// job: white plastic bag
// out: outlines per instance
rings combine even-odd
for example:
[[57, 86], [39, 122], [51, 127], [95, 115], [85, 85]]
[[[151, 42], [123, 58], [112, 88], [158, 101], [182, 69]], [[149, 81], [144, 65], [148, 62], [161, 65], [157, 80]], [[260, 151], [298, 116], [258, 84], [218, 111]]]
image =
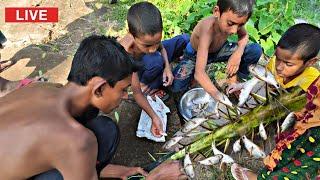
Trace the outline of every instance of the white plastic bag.
[[[152, 120], [145, 111], [142, 110], [140, 117], [139, 123], [138, 124], [138, 128], [136, 132], [136, 136], [142, 138], [140, 137], [145, 137], [148, 139], [158, 142], [165, 142], [165, 136], [157, 137], [153, 136], [152, 132], [151, 131]], [[170, 110], [157, 95], [155, 101], [149, 96], [147, 96], [147, 101], [148, 99], [149, 103], [157, 115], [158, 115], [162, 122], [163, 128], [163, 132], [166, 132], [167, 120], [167, 113], [171, 112], [170, 111]]]

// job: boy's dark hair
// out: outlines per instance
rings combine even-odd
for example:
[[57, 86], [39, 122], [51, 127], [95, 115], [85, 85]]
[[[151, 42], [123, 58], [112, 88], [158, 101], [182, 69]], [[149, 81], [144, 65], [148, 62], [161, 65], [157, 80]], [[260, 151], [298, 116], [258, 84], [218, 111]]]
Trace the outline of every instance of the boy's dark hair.
[[313, 25], [305, 23], [300, 23], [302, 24], [297, 24], [290, 27], [282, 36], [277, 45], [277, 47], [288, 50], [294, 53], [298, 51], [300, 58], [305, 62], [312, 59], [312, 58], [316, 57], [319, 52], [320, 48], [320, 28]]
[[143, 35], [154, 35], [157, 33], [162, 32], [163, 27], [161, 14], [159, 10], [156, 6], [151, 3], [147, 2], [140, 2], [131, 6], [129, 10], [128, 9], [127, 19], [129, 30], [130, 33], [135, 37], [137, 37]]
[[254, 3], [255, 5], [255, 0], [218, 0], [217, 3], [218, 8], [219, 6], [220, 14], [221, 14], [230, 10], [234, 13], [242, 17], [244, 16], [248, 16], [248, 20], [251, 16], [253, 11]]
[[73, 59], [71, 69], [68, 78], [69, 81], [74, 82], [81, 85], [86, 85], [89, 80], [94, 77], [98, 76], [105, 79], [112, 88], [119, 81], [127, 77], [138, 70], [140, 69], [140, 65], [130, 57], [123, 47], [118, 43], [114, 37], [110, 37], [93, 35], [84, 39], [81, 43]]

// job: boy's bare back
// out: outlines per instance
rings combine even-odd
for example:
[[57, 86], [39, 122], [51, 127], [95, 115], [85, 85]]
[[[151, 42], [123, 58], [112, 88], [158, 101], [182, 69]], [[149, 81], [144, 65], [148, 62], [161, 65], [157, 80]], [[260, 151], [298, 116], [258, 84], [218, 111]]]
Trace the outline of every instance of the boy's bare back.
[[190, 40], [191, 43], [193, 48], [197, 51], [201, 43], [202, 44], [208, 44], [209, 46], [209, 53], [213, 53], [218, 51], [226, 41], [228, 36], [228, 35], [219, 32], [216, 22], [217, 22], [215, 17], [214, 16], [210, 16], [198, 22], [192, 33]]
[[[0, 99], [0, 153], [0, 179], [26, 179], [32, 176], [51, 169], [59, 167], [62, 172], [65, 168], [63, 162], [72, 163], [67, 165], [73, 166], [73, 160], [70, 160], [70, 153], [78, 154], [76, 149], [73, 153], [72, 149], [83, 148], [86, 143], [91, 142], [94, 147], [95, 140], [94, 136], [71, 117], [68, 106], [70, 96], [70, 92], [77, 93], [77, 88], [71, 87], [67, 89], [54, 87], [56, 86], [35, 83], [16, 91]], [[70, 167], [70, 174], [73, 169]], [[86, 164], [86, 168], [91, 167]], [[96, 167], [93, 164], [92, 168]]]

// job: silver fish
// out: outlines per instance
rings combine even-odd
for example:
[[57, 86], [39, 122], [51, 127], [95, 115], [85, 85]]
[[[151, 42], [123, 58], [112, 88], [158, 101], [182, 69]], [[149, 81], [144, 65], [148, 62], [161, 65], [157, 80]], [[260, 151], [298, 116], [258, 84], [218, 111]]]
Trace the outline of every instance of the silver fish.
[[170, 139], [170, 140], [165, 143], [163, 147], [165, 148], [163, 149], [167, 149], [167, 150], [171, 148], [176, 144], [182, 139], [183, 139], [183, 136], [176, 136]]
[[191, 178], [194, 178], [195, 176], [195, 174], [192, 164], [189, 154], [186, 154], [186, 155], [184, 159], [184, 168], [187, 176]]
[[221, 163], [225, 163], [227, 164], [234, 163], [234, 162], [233, 158], [228, 155], [223, 153], [217, 149], [214, 143], [212, 143], [212, 148], [214, 155], [221, 155], [223, 156], [221, 160]]
[[219, 97], [218, 101], [221, 102], [221, 103], [226, 105], [230, 107], [233, 107], [233, 105], [231, 101], [229, 99], [224, 93], [221, 97]]
[[296, 119], [294, 112], [290, 112], [292, 113], [289, 113], [281, 125], [281, 132], [282, 132], [286, 130], [294, 124]]
[[275, 79], [274, 75], [264, 67], [260, 65], [250, 65], [249, 67], [249, 71], [256, 77], [261, 80], [264, 81], [269, 84], [274, 86], [274, 87], [278, 89], [279, 87], [280, 89], [280, 87], [276, 80]]
[[239, 107], [243, 106], [243, 105], [247, 100], [250, 94], [250, 93], [254, 87], [260, 80], [254, 77], [250, 80], [249, 80], [243, 84], [243, 88], [242, 88], [239, 96], [239, 100], [238, 105]]
[[240, 139], [238, 139], [238, 141], [237, 139], [233, 145], [233, 152], [237, 153], [238, 152], [242, 149], [241, 148]]
[[242, 135], [242, 140], [246, 149], [247, 149], [250, 154], [251, 155], [255, 158], [265, 158], [266, 156], [266, 154], [262, 151], [260, 147], [255, 144], [244, 135], [243, 137]]
[[218, 101], [215, 105], [214, 113], [212, 114], [215, 116], [215, 120], [216, 119], [220, 118], [219, 109], [219, 103]]
[[259, 128], [259, 133], [260, 137], [264, 140], [267, 140], [267, 134], [265, 129], [263, 123], [260, 123]]
[[219, 154], [220, 155], [215, 155], [200, 161], [199, 162], [200, 164], [209, 166], [211, 165], [215, 165], [219, 163], [223, 157], [223, 156]]
[[194, 118], [189, 121], [185, 123], [185, 124], [181, 130], [182, 133], [186, 133], [189, 132], [194, 129], [200, 125], [204, 122], [208, 120], [207, 118]]

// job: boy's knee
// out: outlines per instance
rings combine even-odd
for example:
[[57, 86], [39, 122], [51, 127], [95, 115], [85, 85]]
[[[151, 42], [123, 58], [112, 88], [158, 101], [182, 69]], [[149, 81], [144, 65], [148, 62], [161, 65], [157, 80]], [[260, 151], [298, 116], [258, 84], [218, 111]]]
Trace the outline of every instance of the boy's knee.
[[189, 80], [187, 79], [183, 80], [179, 80], [175, 79], [172, 84], [171, 89], [172, 92], [174, 93], [183, 92], [187, 90], [189, 85]]
[[105, 137], [107, 137], [111, 139], [118, 139], [120, 135], [120, 132], [117, 124], [110, 118], [106, 116], [99, 116], [92, 120], [91, 124], [90, 121], [88, 124], [88, 128], [94, 132], [96, 136]]
[[187, 43], [190, 41], [190, 35], [185, 33], [186, 34], [183, 34], [181, 35], [184, 41]]
[[53, 170], [50, 170], [46, 172], [44, 172], [31, 178], [33, 180], [62, 180], [64, 179], [61, 173], [56, 169], [51, 169]]
[[256, 62], [254, 63], [258, 62], [263, 52], [262, 47], [257, 43], [251, 43], [253, 44], [249, 44], [248, 47], [248, 56], [252, 57], [252, 59]]
[[164, 62], [163, 58], [159, 52], [157, 50], [156, 52], [149, 54], [145, 54], [142, 58], [142, 60], [146, 69], [149, 69], [151, 67], [163, 67]]

